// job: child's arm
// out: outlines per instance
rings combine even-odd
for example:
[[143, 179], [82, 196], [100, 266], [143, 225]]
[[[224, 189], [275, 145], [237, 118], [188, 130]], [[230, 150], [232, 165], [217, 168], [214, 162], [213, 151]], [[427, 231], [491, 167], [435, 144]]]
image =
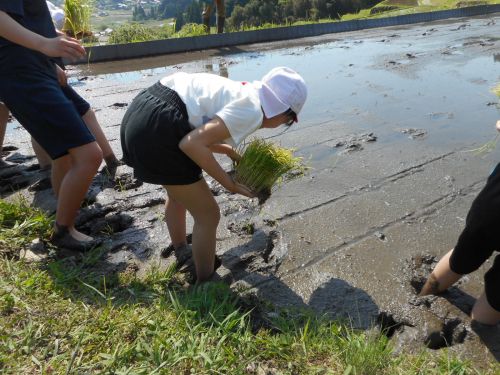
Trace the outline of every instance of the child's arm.
[[234, 148], [227, 144], [219, 143], [221, 144], [216, 144], [209, 146], [211, 152], [220, 154], [224, 154], [233, 160], [233, 161], [237, 162], [242, 158]]
[[14, 43], [22, 46], [42, 53], [50, 57], [63, 57], [71, 59], [82, 58], [85, 54], [85, 50], [76, 39], [63, 36], [61, 36], [54, 38], [47, 38], [42, 36], [27, 29], [10, 17], [7, 13], [0, 11], [0, 36]]
[[179, 144], [179, 148], [197, 164], [224, 187], [231, 192], [241, 194], [248, 197], [254, 197], [254, 194], [246, 187], [233, 181], [233, 180], [224, 170], [219, 164], [214, 157], [211, 148], [225, 139], [229, 138], [230, 134], [222, 119], [216, 117], [201, 127], [195, 129], [186, 135]]

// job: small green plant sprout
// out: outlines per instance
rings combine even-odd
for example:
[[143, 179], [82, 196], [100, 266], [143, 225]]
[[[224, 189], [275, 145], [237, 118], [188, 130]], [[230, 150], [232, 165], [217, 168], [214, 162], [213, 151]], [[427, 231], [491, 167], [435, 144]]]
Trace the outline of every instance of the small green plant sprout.
[[[475, 154], [476, 156], [480, 156], [491, 152], [495, 149], [497, 145], [500, 140], [500, 134], [497, 134], [496, 136], [489, 141], [485, 143], [485, 144], [478, 148], [470, 150], [467, 150], [467, 152], [471, 152]], [[494, 93], [500, 98], [500, 84], [499, 82], [491, 91]]]
[[304, 166], [302, 158], [293, 156], [293, 150], [280, 147], [270, 142], [258, 139], [254, 139], [247, 145], [242, 147], [243, 151], [239, 150], [242, 155], [241, 159], [235, 167], [235, 181], [244, 185], [259, 195], [263, 193], [270, 194], [274, 186], [297, 177], [303, 175], [307, 168]]
[[500, 83], [498, 83], [492, 90], [492, 92], [498, 96], [500, 99]]
[[92, 36], [91, 23], [91, 19], [94, 6], [94, 0], [66, 0], [64, 3], [65, 21], [63, 31], [69, 35], [78, 39], [82, 39], [86, 37]]

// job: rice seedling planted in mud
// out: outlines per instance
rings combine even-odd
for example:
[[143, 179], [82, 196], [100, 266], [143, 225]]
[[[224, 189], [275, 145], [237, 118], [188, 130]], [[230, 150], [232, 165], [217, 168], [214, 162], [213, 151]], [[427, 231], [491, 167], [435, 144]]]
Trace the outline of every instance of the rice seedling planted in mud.
[[499, 83], [492, 89], [493, 93], [495, 93], [499, 98], [500, 96], [500, 83]]
[[248, 144], [244, 149], [241, 159], [235, 167], [235, 181], [244, 185], [256, 193], [269, 192], [276, 184], [284, 181], [285, 179], [294, 177], [303, 174], [306, 168], [303, 163], [301, 157], [294, 157], [293, 150], [280, 147], [271, 142], [267, 142], [263, 140], [255, 139]]

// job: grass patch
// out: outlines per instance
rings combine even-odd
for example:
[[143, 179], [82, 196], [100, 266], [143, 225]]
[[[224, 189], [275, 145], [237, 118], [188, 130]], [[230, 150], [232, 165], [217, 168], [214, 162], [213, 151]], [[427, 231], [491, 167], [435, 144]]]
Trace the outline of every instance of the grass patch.
[[124, 24], [117, 27], [111, 34], [108, 41], [108, 44], [120, 44], [142, 42], [169, 38], [173, 33], [173, 29], [170, 27], [162, 27], [148, 26], [137, 23], [131, 23], [129, 24]]
[[0, 199], [0, 256], [18, 256], [20, 249], [27, 247], [35, 238], [48, 239], [51, 233], [52, 224], [52, 220], [49, 218], [40, 210], [31, 208], [24, 199], [20, 199], [17, 203], [10, 203]]
[[[341, 323], [313, 316], [306, 312], [283, 310], [276, 316], [256, 315], [256, 311], [264, 307], [245, 302], [225, 284], [213, 283], [187, 288], [180, 284], [174, 266], [167, 268], [153, 267], [140, 279], [133, 270], [126, 269], [107, 274], [99, 271], [103, 262], [102, 250], [96, 249], [78, 259], [53, 260], [43, 264], [35, 264], [0, 256], [0, 373], [5, 374], [256, 374], [264, 373], [285, 374], [495, 374], [499, 367], [492, 364], [491, 370], [475, 371], [470, 363], [458, 360], [444, 351], [432, 356], [425, 352], [418, 356], [393, 355], [391, 344], [386, 337], [376, 332], [356, 331]], [[38, 217], [38, 212], [30, 214], [24, 203], [18, 208], [2, 205], [3, 222], [10, 227], [21, 218]], [[33, 233], [45, 233], [45, 219], [32, 226], [39, 229]]]
[[183, 25], [181, 29], [172, 36], [174, 37], [189, 37], [207, 35], [204, 25], [193, 23], [189, 23], [184, 25]]

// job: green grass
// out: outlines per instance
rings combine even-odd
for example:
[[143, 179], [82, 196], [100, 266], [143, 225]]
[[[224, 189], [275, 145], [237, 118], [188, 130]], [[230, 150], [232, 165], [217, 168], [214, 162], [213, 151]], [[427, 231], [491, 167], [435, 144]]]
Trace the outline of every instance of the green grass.
[[[470, 363], [458, 360], [444, 351], [432, 356], [426, 352], [416, 356], [406, 355], [395, 356], [388, 338], [374, 331], [356, 331], [338, 322], [316, 317], [305, 311], [284, 310], [271, 318], [256, 313], [266, 307], [245, 301], [223, 284], [209, 283], [195, 287], [184, 287], [174, 268], [153, 267], [141, 278], [131, 269], [113, 272], [103, 270], [103, 253], [99, 248], [81, 257], [48, 261], [41, 264], [29, 264], [9, 256], [0, 256], [0, 373], [6, 374], [253, 374], [270, 372], [278, 374], [477, 374]], [[13, 227], [15, 222], [33, 222], [31, 233], [47, 233], [46, 220], [32, 220], [40, 214], [29, 212], [24, 202], [17, 210], [9, 206], [5, 227]], [[493, 366], [483, 374], [495, 374], [499, 369]]]
[[[96, 17], [95, 19], [101, 29], [106, 26], [110, 26], [115, 28], [108, 41], [109, 44], [117, 44], [139, 42], [154, 40], [164, 39], [172, 37], [189, 37], [205, 35], [203, 25], [195, 24], [190, 24], [184, 25], [182, 29], [176, 33], [172, 33], [169, 26], [163, 26], [169, 20], [157, 21], [149, 21], [137, 24], [125, 23], [123, 14], [114, 13], [108, 17]], [[434, 0], [429, 5], [425, 5], [420, 1], [418, 1], [419, 5], [412, 6], [413, 0], [387, 0], [370, 9], [364, 9], [355, 14], [346, 14], [342, 16], [341, 21], [346, 21], [358, 19], [391, 17], [400, 15], [449, 9], [455, 8], [459, 6], [467, 6], [485, 4], [499, 4], [500, 0]], [[241, 29], [233, 30], [228, 27], [227, 32], [248, 31], [272, 28], [304, 25], [320, 23], [338, 22], [340, 21], [329, 19], [320, 19], [318, 20], [302, 20], [292, 23], [281, 24], [267, 23], [260, 26], [246, 26]], [[214, 33], [216, 29], [212, 28], [211, 32]], [[87, 1], [85, 0], [70, 0], [73, 1]], [[122, 24], [116, 24], [117, 21]]]
[[27, 246], [36, 238], [48, 239], [52, 226], [52, 220], [45, 215], [41, 210], [36, 210], [29, 206], [25, 200], [21, 199], [15, 203], [9, 203], [0, 199], [0, 255], [15, 256], [19, 254], [19, 249]]
[[169, 38], [173, 33], [173, 29], [169, 27], [164, 27], [148, 26], [138, 23], [131, 23], [127, 24], [124, 24], [117, 27], [110, 36], [108, 42], [110, 44], [119, 44], [140, 42], [163, 39]]

